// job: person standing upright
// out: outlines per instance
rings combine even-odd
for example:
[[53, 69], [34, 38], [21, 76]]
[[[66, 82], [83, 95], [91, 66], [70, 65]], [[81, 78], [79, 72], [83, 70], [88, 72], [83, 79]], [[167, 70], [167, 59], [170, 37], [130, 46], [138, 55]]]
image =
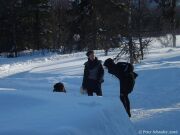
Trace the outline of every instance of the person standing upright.
[[104, 74], [104, 70], [100, 60], [97, 59], [97, 56], [96, 58], [93, 50], [91, 50], [86, 53], [86, 54], [88, 58], [88, 60], [89, 61], [85, 62], [84, 73], [83, 77], [82, 88], [87, 90], [88, 96], [93, 96], [93, 93], [96, 93], [97, 96], [102, 96], [102, 90], [101, 85], [104, 80], [103, 79]]

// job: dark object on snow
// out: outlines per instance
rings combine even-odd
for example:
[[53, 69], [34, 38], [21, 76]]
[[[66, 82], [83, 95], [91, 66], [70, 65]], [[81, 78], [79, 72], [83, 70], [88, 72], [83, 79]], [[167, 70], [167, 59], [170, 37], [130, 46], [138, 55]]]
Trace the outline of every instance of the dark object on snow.
[[66, 91], [63, 83], [59, 82], [60, 83], [56, 83], [54, 86], [54, 88], [53, 92], [65, 92], [66, 94]]
[[120, 98], [129, 116], [130, 117], [131, 117], [130, 110], [130, 104], [128, 96], [129, 93], [131, 93], [134, 87], [135, 82], [135, 78], [139, 75], [138, 74], [134, 72], [134, 68], [132, 64], [125, 62], [118, 62], [116, 65], [113, 60], [113, 59], [110, 58], [106, 60], [105, 59], [104, 66], [107, 67], [109, 73], [114, 75], [119, 79], [120, 83]]

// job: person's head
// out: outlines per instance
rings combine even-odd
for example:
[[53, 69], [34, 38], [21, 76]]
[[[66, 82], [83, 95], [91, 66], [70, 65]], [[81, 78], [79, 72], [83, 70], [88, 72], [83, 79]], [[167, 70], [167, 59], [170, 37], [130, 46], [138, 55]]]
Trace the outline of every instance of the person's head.
[[106, 67], [109, 69], [110, 68], [115, 64], [113, 60], [114, 59], [109, 58], [105, 60], [104, 65]]
[[89, 59], [93, 61], [95, 58], [94, 52], [95, 51], [91, 50], [87, 52], [86, 55]]
[[58, 84], [57, 82], [54, 86], [54, 90], [52, 91], [57, 92], [65, 92], [66, 94], [66, 91], [63, 83], [59, 82]]

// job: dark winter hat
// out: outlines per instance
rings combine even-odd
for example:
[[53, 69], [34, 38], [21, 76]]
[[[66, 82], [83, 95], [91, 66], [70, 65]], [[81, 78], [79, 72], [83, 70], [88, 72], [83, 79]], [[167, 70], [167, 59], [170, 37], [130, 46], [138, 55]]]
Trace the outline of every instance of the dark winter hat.
[[88, 58], [89, 56], [90, 55], [94, 53], [94, 52], [95, 51], [91, 50], [87, 52], [86, 55]]
[[113, 59], [109, 58], [105, 60], [104, 65], [105, 67], [109, 67], [114, 64], [114, 63]]
[[59, 82], [58, 84], [57, 82], [54, 86], [54, 88], [53, 92], [66, 92], [65, 88], [63, 83]]

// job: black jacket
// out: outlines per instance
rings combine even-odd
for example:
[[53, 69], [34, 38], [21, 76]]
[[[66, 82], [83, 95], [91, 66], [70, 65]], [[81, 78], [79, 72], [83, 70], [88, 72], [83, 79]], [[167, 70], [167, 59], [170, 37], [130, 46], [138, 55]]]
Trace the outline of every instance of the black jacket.
[[[104, 70], [100, 60], [99, 61], [96, 57], [94, 61], [91, 61], [89, 58], [88, 61], [83, 65], [85, 65], [84, 72], [83, 80], [82, 85], [83, 88], [86, 89], [88, 85], [88, 81], [92, 78], [90, 78], [90, 73], [92, 71], [95, 73], [91, 73], [91, 74], [95, 74], [92, 76], [96, 77], [92, 79], [97, 82], [99, 84], [101, 84], [103, 82]], [[93, 71], [94, 70], [96, 71]]]
[[124, 71], [124, 67], [123, 69], [122, 64], [126, 64], [124, 62], [120, 62], [116, 64], [110, 64], [112, 65], [108, 66], [108, 72], [111, 74], [115, 75], [120, 81], [120, 93], [125, 94], [126, 94], [130, 93], [133, 89], [135, 83], [135, 79], [137, 76], [137, 75], [134, 71], [133, 73], [133, 69], [127, 69], [127, 71]]

